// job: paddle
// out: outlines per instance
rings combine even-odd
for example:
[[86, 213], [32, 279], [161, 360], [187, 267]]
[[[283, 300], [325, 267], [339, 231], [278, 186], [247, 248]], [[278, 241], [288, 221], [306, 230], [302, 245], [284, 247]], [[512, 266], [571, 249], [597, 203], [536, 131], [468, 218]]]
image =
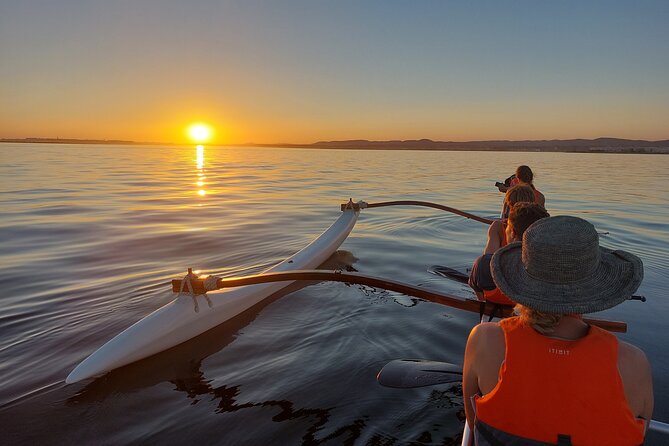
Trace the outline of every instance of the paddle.
[[377, 376], [377, 380], [383, 387], [402, 388], [412, 388], [442, 384], [462, 381], [462, 366], [443, 362], [415, 359], [401, 359], [391, 361], [380, 370]]
[[[436, 275], [453, 280], [460, 283], [468, 285], [469, 276], [464, 273], [449, 267], [440, 265], [433, 265], [427, 268], [427, 272]], [[637, 300], [643, 302], [647, 302], [645, 296], [639, 295], [634, 295], [629, 298], [629, 300]]]
[[[377, 382], [384, 387], [399, 388], [415, 388], [457, 382], [462, 380], [462, 366], [450, 363], [416, 359], [402, 359], [391, 361], [380, 370], [377, 376]], [[669, 434], [669, 424], [654, 420], [650, 420], [649, 430], [665, 434]]]
[[464, 273], [449, 267], [440, 265], [433, 265], [428, 267], [427, 271], [432, 274], [447, 278], [464, 284], [468, 284], [468, 275]]
[[[384, 202], [374, 203], [368, 203], [361, 201], [353, 204], [352, 199], [349, 203], [341, 204], [341, 209], [342, 211], [348, 208], [352, 208], [358, 211], [361, 209], [369, 208], [393, 206], [417, 206], [428, 207], [449, 212], [486, 224], [490, 224], [495, 220], [490, 218], [481, 217], [471, 213], [447, 206], [436, 203], [412, 200], [404, 200]], [[505, 213], [504, 208], [500, 215], [500, 219], [504, 218]], [[609, 235], [608, 231], [604, 232], [598, 232], [599, 235]]]
[[441, 210], [452, 213], [486, 224], [490, 224], [494, 221], [491, 219], [482, 217], [451, 207], [429, 202], [410, 200], [401, 200], [399, 201], [394, 201], [374, 203], [369, 203], [363, 202], [342, 204], [341, 207], [342, 211], [346, 208], [352, 206], [356, 210], [371, 208], [393, 206], [417, 206], [428, 207]]
[[[219, 278], [215, 277], [199, 278], [189, 278], [190, 286], [183, 289], [191, 289], [194, 295], [202, 295], [211, 290], [265, 283], [302, 280], [307, 281], [329, 281], [360, 284], [397, 292], [455, 308], [480, 314], [481, 302], [473, 299], [465, 299], [407, 284], [402, 282], [350, 272], [317, 270], [297, 270], [291, 271], [266, 273], [238, 278]], [[615, 332], [626, 332], [627, 324], [623, 322], [584, 318], [584, 322]], [[182, 289], [182, 279], [176, 279], [171, 281], [173, 292], [179, 293]], [[494, 304], [486, 303], [483, 310], [483, 314], [490, 315], [497, 311]], [[502, 310], [502, 316], [510, 316], [512, 312], [510, 307]]]

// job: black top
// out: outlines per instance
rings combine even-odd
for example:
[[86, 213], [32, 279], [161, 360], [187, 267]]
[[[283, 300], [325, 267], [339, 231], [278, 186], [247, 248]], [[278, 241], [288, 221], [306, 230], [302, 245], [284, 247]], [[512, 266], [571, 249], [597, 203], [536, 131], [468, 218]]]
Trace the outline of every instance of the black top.
[[481, 292], [494, 290], [497, 287], [493, 280], [491, 271], [490, 262], [493, 254], [486, 254], [479, 256], [474, 262], [469, 277], [468, 283], [473, 290], [477, 292]]

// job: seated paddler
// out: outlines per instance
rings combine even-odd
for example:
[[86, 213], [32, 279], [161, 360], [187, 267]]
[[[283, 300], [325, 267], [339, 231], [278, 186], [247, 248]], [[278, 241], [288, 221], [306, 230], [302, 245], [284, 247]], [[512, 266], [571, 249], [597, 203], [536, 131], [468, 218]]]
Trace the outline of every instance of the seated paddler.
[[613, 334], [584, 322], [581, 315], [608, 309], [628, 300], [638, 288], [643, 278], [643, 265], [638, 257], [628, 252], [600, 247], [597, 232], [589, 222], [576, 217], [558, 216], [538, 220], [523, 233], [522, 242], [513, 242], [496, 252], [492, 258], [492, 276], [498, 288], [517, 303], [518, 316], [505, 319], [497, 323], [483, 323], [473, 328], [466, 346], [463, 376], [463, 391], [466, 415], [477, 445], [588, 445], [625, 446], [642, 444], [653, 410], [653, 391], [650, 365], [644, 353], [635, 346], [619, 340]]
[[[507, 192], [512, 187], [519, 185], [529, 186], [533, 191], [534, 197], [534, 202], [535, 202], [545, 207], [545, 196], [535, 186], [533, 181], [534, 179], [534, 174], [530, 167], [526, 165], [521, 165], [516, 168], [515, 174], [506, 179], [504, 183], [496, 183], [497, 186], [500, 192]], [[506, 216], [507, 211], [506, 204], [503, 210], [503, 216]]]
[[504, 205], [506, 211], [502, 218], [494, 220], [490, 225], [488, 231], [488, 239], [484, 250], [484, 254], [492, 254], [498, 249], [508, 243], [505, 232], [510, 210], [516, 203], [523, 202], [534, 203], [534, 195], [532, 189], [528, 186], [518, 185], [509, 189], [505, 194]]
[[[484, 254], [476, 259], [473, 263], [469, 278], [469, 284], [476, 294], [479, 300], [486, 301], [501, 305], [514, 305], [513, 301], [501, 291], [497, 287], [493, 279], [491, 271], [491, 260], [496, 249], [492, 246], [499, 247], [500, 241], [495, 229], [491, 226], [488, 241]], [[520, 241], [526, 229], [535, 222], [543, 218], [550, 217], [542, 205], [520, 201], [512, 205], [507, 223], [503, 226], [505, 233], [502, 246], [515, 241]], [[522, 187], [530, 191], [526, 186], [516, 186], [506, 193], [511, 193], [515, 190], [523, 191]]]

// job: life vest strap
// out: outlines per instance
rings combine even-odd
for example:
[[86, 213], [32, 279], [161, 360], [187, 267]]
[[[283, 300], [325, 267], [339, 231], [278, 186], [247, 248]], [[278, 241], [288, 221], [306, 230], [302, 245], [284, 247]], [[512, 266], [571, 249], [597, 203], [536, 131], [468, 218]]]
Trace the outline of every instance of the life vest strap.
[[486, 304], [492, 304], [493, 306], [492, 310], [489, 315], [488, 322], [491, 322], [493, 318], [498, 317], [503, 319], [504, 313], [504, 309], [510, 306], [496, 303], [485, 300], [481, 300], [479, 304], [479, 311], [480, 321], [482, 321], [485, 314]]
[[563, 434], [558, 434], [558, 438], [557, 445], [560, 446], [572, 446], [571, 437], [571, 436]]

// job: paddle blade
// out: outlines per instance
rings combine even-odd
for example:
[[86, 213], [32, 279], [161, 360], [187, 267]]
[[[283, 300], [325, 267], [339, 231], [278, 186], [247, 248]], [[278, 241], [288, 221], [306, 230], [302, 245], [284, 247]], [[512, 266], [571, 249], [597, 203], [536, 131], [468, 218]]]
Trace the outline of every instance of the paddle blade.
[[652, 431], [664, 434], [669, 435], [669, 424], [661, 422], [655, 420], [651, 420], [649, 426], [649, 430]]
[[443, 362], [420, 360], [402, 359], [400, 360], [394, 360], [385, 365], [377, 375], [377, 380], [382, 386], [396, 388], [411, 388], [458, 382], [462, 381], [462, 366]]
[[468, 280], [469, 278], [467, 274], [446, 266], [436, 265], [431, 265], [427, 270], [429, 273], [457, 281], [464, 284], [468, 284]]

